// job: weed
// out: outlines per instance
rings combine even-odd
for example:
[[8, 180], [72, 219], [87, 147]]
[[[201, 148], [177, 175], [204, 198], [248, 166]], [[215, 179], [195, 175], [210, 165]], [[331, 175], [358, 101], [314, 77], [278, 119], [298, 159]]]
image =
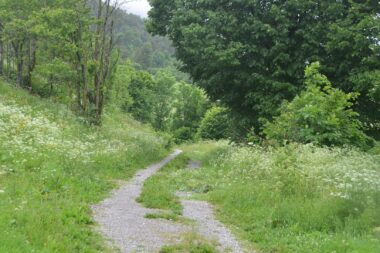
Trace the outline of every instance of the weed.
[[90, 127], [63, 106], [29, 95], [25, 92], [11, 87], [0, 81], [0, 232], [0, 252], [107, 252], [102, 239], [92, 228], [94, 222], [91, 217], [90, 205], [100, 201], [115, 185], [115, 180], [119, 179], [124, 180], [132, 176], [136, 170], [164, 156], [167, 152], [162, 148], [168, 141], [159, 137], [150, 129], [117, 112], [110, 115], [106, 113], [102, 127]]

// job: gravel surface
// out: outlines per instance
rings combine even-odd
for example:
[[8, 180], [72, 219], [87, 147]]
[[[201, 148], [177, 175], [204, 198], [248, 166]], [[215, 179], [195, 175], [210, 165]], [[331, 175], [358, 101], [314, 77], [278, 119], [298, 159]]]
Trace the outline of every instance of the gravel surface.
[[175, 152], [159, 163], [153, 165], [137, 173], [135, 177], [119, 189], [113, 192], [111, 197], [105, 200], [98, 205], [93, 206], [94, 219], [99, 225], [99, 230], [105, 237], [109, 239], [110, 243], [124, 253], [153, 253], [158, 252], [165, 245], [179, 244], [184, 234], [196, 231], [206, 239], [216, 241], [220, 245], [219, 249], [223, 252], [229, 252], [238, 253], [243, 252], [236, 240], [224, 225], [214, 218], [212, 206], [206, 202], [190, 200], [181, 200], [184, 207], [184, 217], [195, 220], [197, 225], [187, 225], [163, 219], [147, 219], [143, 217], [147, 214], [159, 213], [163, 210], [148, 209], [136, 202], [136, 198], [141, 194], [144, 181], [155, 173], [183, 151], [177, 150]]
[[181, 202], [184, 208], [183, 215], [186, 218], [190, 219], [195, 220], [197, 224], [197, 230], [201, 236], [208, 240], [217, 242], [218, 248], [221, 252], [242, 253], [244, 252], [235, 238], [231, 233], [222, 223], [215, 219], [213, 208], [210, 204], [204, 201], [192, 200], [182, 200]]
[[201, 161], [191, 160], [187, 165], [187, 169], [191, 170], [198, 169], [202, 166], [202, 162]]

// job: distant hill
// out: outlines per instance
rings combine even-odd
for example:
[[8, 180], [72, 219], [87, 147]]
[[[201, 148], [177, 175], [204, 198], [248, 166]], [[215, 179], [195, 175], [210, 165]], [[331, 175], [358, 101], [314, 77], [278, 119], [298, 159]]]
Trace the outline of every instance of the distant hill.
[[[114, 14], [114, 22], [115, 20], [114, 32], [116, 39], [116, 46], [120, 51], [122, 59], [129, 59], [137, 65], [136, 67], [143, 70], [148, 70], [155, 73], [154, 69], [161, 68], [170, 68], [174, 71], [177, 61], [174, 55], [174, 49], [172, 46], [171, 42], [168, 38], [159, 36], [153, 36], [147, 32], [144, 21], [142, 18], [136, 15], [128, 13], [125, 10], [117, 9]], [[89, 6], [92, 10], [93, 15], [96, 17], [98, 1], [96, 0], [92, 0], [88, 2]], [[180, 77], [182, 74], [177, 73]]]
[[124, 11], [119, 9], [115, 15], [115, 30], [117, 46], [121, 53], [121, 57], [125, 59], [128, 58], [138, 64], [142, 69], [163, 68], [174, 65], [176, 61], [174, 57], [174, 50], [169, 39], [165, 38], [166, 37], [153, 36], [148, 33], [145, 27], [144, 20], [140, 17], [133, 14], [129, 14]]

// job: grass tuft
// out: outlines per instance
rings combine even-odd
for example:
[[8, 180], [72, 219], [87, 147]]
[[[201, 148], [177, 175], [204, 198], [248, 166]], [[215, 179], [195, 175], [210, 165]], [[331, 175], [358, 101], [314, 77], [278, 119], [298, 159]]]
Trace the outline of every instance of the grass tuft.
[[153, 208], [166, 210], [170, 210], [173, 215], [181, 215], [183, 207], [180, 202], [179, 198], [175, 193], [176, 186], [172, 184], [173, 180], [173, 175], [185, 169], [189, 159], [186, 155], [181, 154], [168, 164], [164, 167], [157, 173], [145, 181], [142, 193], [138, 199], [138, 201], [148, 208]]
[[164, 246], [160, 251], [160, 253], [217, 253], [219, 252], [214, 245], [208, 242], [207, 242], [198, 235], [194, 233], [190, 233], [185, 235], [183, 240], [181, 244], [168, 246]]

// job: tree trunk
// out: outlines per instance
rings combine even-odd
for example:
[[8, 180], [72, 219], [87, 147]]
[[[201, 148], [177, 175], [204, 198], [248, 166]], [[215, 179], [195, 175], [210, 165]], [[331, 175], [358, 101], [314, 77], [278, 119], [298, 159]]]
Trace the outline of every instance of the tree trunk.
[[[76, 66], [79, 76], [76, 89], [77, 89], [77, 102], [80, 109], [85, 113], [88, 109], [88, 79], [87, 75], [88, 71], [85, 53], [82, 52], [86, 50], [84, 48], [83, 41], [83, 36], [84, 30], [81, 18], [81, 13], [76, 13], [78, 14], [77, 21], [77, 30], [74, 38], [74, 42], [77, 48], [76, 55]], [[86, 1], [83, 1], [83, 8], [86, 8]]]
[[26, 86], [30, 89], [32, 88], [31, 81], [32, 73], [35, 67], [36, 63], [36, 44], [35, 40], [31, 39], [33, 40], [29, 41], [28, 52], [28, 68], [25, 83]]
[[78, 62], [80, 66], [81, 72], [82, 86], [83, 87], [82, 91], [82, 108], [84, 112], [86, 112], [88, 108], [87, 102], [88, 100], [88, 89], [87, 70], [87, 66], [82, 57], [81, 52], [77, 51], [77, 56]]
[[[4, 45], [3, 38], [0, 36], [0, 75], [4, 75], [4, 56], [5, 52], [4, 49]], [[3, 26], [0, 22], [0, 35], [1, 35], [3, 30]]]
[[21, 43], [15, 44], [13, 44], [14, 49], [15, 51], [15, 55], [17, 67], [17, 75], [16, 84], [19, 88], [20, 87], [23, 85], [23, 69], [24, 65], [23, 52], [22, 54], [23, 48], [23, 43], [19, 42]]
[[[95, 117], [98, 124], [101, 120], [101, 113], [99, 109], [101, 97], [101, 83], [100, 74], [102, 70], [101, 66], [102, 64], [102, 60], [100, 56], [102, 54], [101, 51], [103, 51], [104, 47], [103, 43], [100, 42], [100, 38], [105, 34], [102, 34], [102, 26], [104, 26], [106, 22], [108, 7], [105, 8], [107, 8], [106, 12], [106, 16], [102, 22], [97, 24], [95, 36], [95, 46], [94, 50], [93, 59], [97, 65], [96, 72], [95, 70], [94, 77], [94, 84], [95, 88], [94, 92], [95, 98], [95, 105], [96, 113]], [[98, 0], [98, 10], [97, 19], [99, 22], [102, 18], [103, 14], [103, 4], [102, 0]]]
[[[81, 99], [82, 95], [81, 94], [81, 71], [78, 71], [78, 78], [76, 88], [76, 95], [77, 105], [79, 110], [83, 110]], [[79, 69], [79, 67], [76, 68]]]
[[0, 75], [4, 75], [4, 55], [5, 53], [3, 41], [2, 41], [0, 37]]
[[4, 64], [5, 54], [4, 43], [0, 37], [0, 75], [4, 75]]
[[[96, 72], [95, 73], [95, 97], [96, 121], [100, 124], [103, 111], [104, 101], [104, 88], [109, 74], [110, 60], [113, 48], [113, 22], [111, 19], [112, 14], [116, 7], [111, 7], [111, 0], [106, 0], [104, 4], [105, 4], [105, 9], [104, 18], [101, 11], [98, 12], [98, 19], [101, 19], [103, 17], [102, 23], [98, 24], [96, 37], [97, 37], [96, 45], [95, 50], [95, 61], [99, 64]], [[110, 39], [107, 43], [107, 34], [109, 35]], [[107, 32], [107, 26], [110, 30]]]
[[8, 43], [6, 47], [7, 48], [6, 53], [6, 67], [7, 65], [6, 74], [6, 75], [8, 79], [11, 75], [11, 58], [10, 51], [11, 53], [10, 46]]

